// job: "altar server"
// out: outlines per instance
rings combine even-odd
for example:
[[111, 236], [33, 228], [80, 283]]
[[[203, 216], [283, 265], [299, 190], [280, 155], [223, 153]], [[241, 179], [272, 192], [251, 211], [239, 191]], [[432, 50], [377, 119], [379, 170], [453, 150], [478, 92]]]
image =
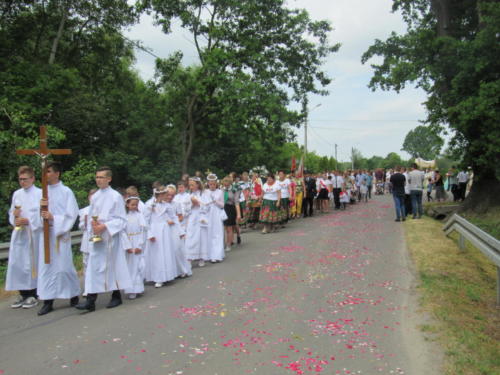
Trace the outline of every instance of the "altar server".
[[77, 305], [76, 309], [91, 311], [95, 311], [95, 302], [99, 293], [112, 292], [112, 297], [106, 308], [113, 308], [122, 304], [122, 299], [120, 289], [128, 289], [133, 287], [128, 269], [125, 250], [122, 241], [121, 233], [126, 227], [127, 222], [124, 199], [117, 191], [109, 186], [112, 179], [112, 170], [108, 167], [100, 167], [96, 173], [96, 183], [99, 190], [92, 196], [89, 214], [93, 220], [89, 229], [91, 241], [90, 241], [88, 262], [85, 274], [85, 292], [87, 296], [86, 302]]
[[[50, 264], [45, 264], [43, 251], [39, 251], [39, 267], [38, 292], [39, 298], [45, 302], [37, 315], [44, 315], [52, 311], [54, 299], [70, 299], [70, 305], [75, 306], [78, 302], [78, 297], [80, 293], [80, 284], [73, 261], [70, 232], [78, 216], [79, 211], [76, 199], [72, 191], [59, 180], [62, 171], [60, 163], [50, 162], [47, 167], [48, 197], [48, 211], [42, 211], [42, 217], [49, 220], [50, 250]], [[39, 237], [40, 244], [43, 244], [43, 231]]]
[[21, 166], [18, 170], [18, 180], [21, 188], [14, 192], [11, 205], [9, 212], [9, 222], [15, 228], [12, 232], [9, 250], [9, 254], [5, 288], [8, 291], [19, 291], [19, 295], [11, 306], [13, 308], [30, 308], [35, 307], [38, 303], [36, 290], [37, 284], [37, 274], [39, 243], [39, 235], [42, 225], [40, 218], [40, 200], [42, 196], [42, 190], [34, 186], [35, 178], [33, 168], [26, 166]]

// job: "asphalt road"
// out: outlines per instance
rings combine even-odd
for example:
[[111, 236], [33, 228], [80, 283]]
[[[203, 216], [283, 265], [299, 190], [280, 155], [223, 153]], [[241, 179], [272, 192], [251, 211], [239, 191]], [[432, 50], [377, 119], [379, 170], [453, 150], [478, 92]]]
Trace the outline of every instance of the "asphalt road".
[[392, 202], [387, 195], [365, 203], [357, 204], [345, 211], [333, 212], [295, 221], [277, 233], [263, 235], [256, 231], [243, 234], [243, 244], [231, 251], [223, 263], [196, 268], [192, 277], [158, 289], [148, 286], [144, 296], [112, 310], [104, 309], [109, 296], [100, 296], [96, 312], [84, 314], [68, 306], [68, 301], [55, 301], [57, 310], [43, 317], [38, 317], [35, 310], [14, 310], [9, 308], [10, 300], [0, 301], [0, 375], [116, 374], [209, 375], [257, 374], [264, 375], [297, 374], [438, 374], [439, 357], [416, 327], [423, 319], [416, 311], [414, 279], [400, 223], [395, 223]]

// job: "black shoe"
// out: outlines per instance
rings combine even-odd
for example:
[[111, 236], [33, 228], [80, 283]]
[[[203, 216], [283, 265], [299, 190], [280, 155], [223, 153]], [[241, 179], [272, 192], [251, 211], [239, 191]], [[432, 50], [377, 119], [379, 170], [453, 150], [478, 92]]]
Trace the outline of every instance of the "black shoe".
[[394, 220], [396, 221], [394, 222], [398, 222], [402, 221], [398, 218]]
[[238, 245], [241, 244], [241, 237], [239, 236], [237, 236], [237, 243]]
[[52, 300], [50, 300], [45, 301], [42, 307], [38, 312], [39, 317], [40, 316], [45, 315], [53, 311], [53, 302]]
[[75, 307], [79, 302], [79, 297], [77, 296], [70, 298], [70, 305], [71, 307]]
[[106, 308], [113, 308], [118, 306], [122, 304], [122, 299], [120, 298], [121, 299], [116, 298], [112, 298], [108, 304], [107, 303]]
[[402, 221], [406, 221], [406, 218], [403, 218]]
[[81, 310], [86, 310], [90, 312], [95, 311], [95, 303], [93, 299], [89, 299], [87, 296], [87, 300], [84, 302], [80, 303], [75, 306], [76, 309]]

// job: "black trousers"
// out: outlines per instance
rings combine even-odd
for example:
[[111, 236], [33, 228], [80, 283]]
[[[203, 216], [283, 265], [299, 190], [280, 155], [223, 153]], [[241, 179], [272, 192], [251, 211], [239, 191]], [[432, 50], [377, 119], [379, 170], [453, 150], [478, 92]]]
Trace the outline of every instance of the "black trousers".
[[340, 209], [341, 205], [340, 204], [340, 195], [341, 189], [339, 188], [334, 188], [333, 190], [333, 194], [335, 207], [336, 209]]
[[313, 215], [313, 212], [314, 198], [308, 196], [303, 199], [303, 209], [304, 217]]
[[35, 288], [36, 289], [26, 290], [20, 290], [19, 292], [21, 296], [25, 299], [29, 297], [32, 297], [37, 298], [37, 289]]
[[467, 183], [459, 183], [459, 199], [463, 201], [465, 198]]

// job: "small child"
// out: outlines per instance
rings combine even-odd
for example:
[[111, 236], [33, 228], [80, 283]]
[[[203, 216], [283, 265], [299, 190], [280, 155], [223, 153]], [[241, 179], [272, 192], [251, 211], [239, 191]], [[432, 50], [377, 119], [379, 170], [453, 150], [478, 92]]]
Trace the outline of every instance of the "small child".
[[340, 199], [341, 207], [344, 211], [346, 209], [347, 205], [350, 201], [350, 198], [349, 193], [344, 187], [340, 193]]
[[143, 214], [139, 212], [139, 204], [140, 200], [138, 197], [130, 196], [126, 198], [127, 224], [125, 231], [126, 238], [125, 241], [126, 255], [127, 263], [132, 282], [132, 287], [129, 289], [125, 289], [125, 293], [127, 294], [129, 299], [135, 299], [138, 294], [142, 294], [144, 291], [144, 270], [145, 268], [144, 253], [146, 241], [147, 228]]
[[427, 195], [427, 201], [429, 202], [433, 200], [432, 196], [431, 195], [433, 187], [432, 178], [428, 178]]
[[187, 259], [184, 252], [185, 229], [182, 226], [180, 220], [182, 217], [182, 207], [173, 201], [176, 194], [176, 187], [173, 185], [167, 185], [167, 192], [165, 197], [166, 211], [167, 218], [171, 235], [171, 239], [174, 249], [178, 273], [178, 277], [184, 278], [192, 275], [192, 269], [191, 264]]
[[360, 197], [360, 201], [364, 201], [367, 202], [368, 200], [368, 188], [365, 180], [362, 180], [362, 181], [359, 187]]

